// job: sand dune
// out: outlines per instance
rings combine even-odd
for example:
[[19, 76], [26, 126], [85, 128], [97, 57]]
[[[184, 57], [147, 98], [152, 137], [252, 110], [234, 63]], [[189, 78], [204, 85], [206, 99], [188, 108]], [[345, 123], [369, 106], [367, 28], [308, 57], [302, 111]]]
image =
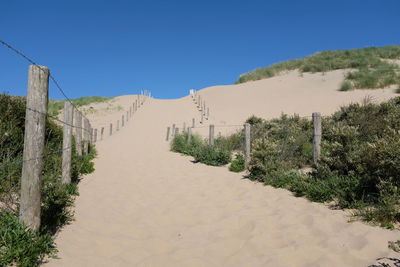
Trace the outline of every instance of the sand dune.
[[[75, 210], [76, 221], [62, 229], [56, 239], [60, 259], [51, 260], [44, 266], [272, 266], [367, 266], [380, 257], [398, 256], [387, 248], [387, 241], [400, 239], [399, 232], [373, 227], [360, 222], [348, 223], [348, 214], [339, 210], [330, 210], [325, 205], [312, 203], [302, 198], [295, 198], [287, 191], [266, 186], [243, 179], [242, 174], [228, 172], [225, 167], [213, 167], [191, 163], [192, 158], [169, 152], [169, 145], [165, 140], [166, 127], [174, 124], [190, 123], [192, 118], [200, 119], [199, 113], [189, 96], [175, 100], [148, 100], [119, 132], [97, 144], [99, 155], [95, 161], [96, 171], [81, 182]], [[324, 76], [305, 74], [302, 79], [297, 73], [291, 73], [265, 80], [238, 85], [213, 87], [199, 91], [210, 108], [210, 119], [203, 124], [241, 124], [249, 115], [254, 114], [268, 118], [279, 116], [281, 112], [309, 115], [316, 110], [328, 115], [341, 105], [360, 100], [366, 95], [372, 95], [378, 102], [394, 96], [391, 89], [369, 91], [335, 92], [342, 74], [338, 72], [328, 73]], [[115, 110], [104, 114], [100, 112], [88, 115], [95, 128], [120, 118], [123, 112]], [[137, 96], [124, 96], [117, 98], [113, 104], [128, 107]]]

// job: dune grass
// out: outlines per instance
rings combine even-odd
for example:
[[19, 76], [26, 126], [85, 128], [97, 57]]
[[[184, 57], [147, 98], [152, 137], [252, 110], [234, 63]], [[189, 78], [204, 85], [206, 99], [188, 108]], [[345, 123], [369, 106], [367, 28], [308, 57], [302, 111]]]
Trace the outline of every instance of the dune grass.
[[344, 79], [350, 83], [343, 84], [339, 90], [346, 91], [351, 89], [372, 88], [381, 88], [400, 83], [400, 69], [399, 65], [385, 61], [386, 60], [400, 59], [400, 46], [396, 46], [370, 47], [362, 49], [340, 50], [334, 50], [319, 52], [313, 55], [300, 59], [290, 60], [274, 64], [264, 68], [260, 68], [248, 73], [242, 74], [235, 83], [243, 83], [263, 79], [275, 76], [283, 72], [297, 69], [301, 72], [315, 73], [318, 72], [325, 72], [342, 69], [357, 69], [348, 73]]
[[[91, 96], [87, 97], [83, 97], [74, 99], [71, 99], [71, 102], [75, 105], [79, 107], [79, 106], [83, 106], [91, 103], [95, 103], [104, 102], [109, 100], [113, 98], [114, 97], [112, 97]], [[57, 116], [63, 108], [66, 100], [51, 100], [49, 101], [48, 110], [49, 114], [54, 115], [52, 116]]]

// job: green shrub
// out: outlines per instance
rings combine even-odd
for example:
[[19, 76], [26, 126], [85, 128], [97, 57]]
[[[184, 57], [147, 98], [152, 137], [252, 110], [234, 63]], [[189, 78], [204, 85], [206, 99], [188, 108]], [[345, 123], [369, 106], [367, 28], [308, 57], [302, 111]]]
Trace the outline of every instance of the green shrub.
[[18, 218], [15, 214], [8, 212], [2, 212], [0, 215], [0, 266], [7, 266], [16, 265], [22, 267], [26, 267], [37, 266], [43, 258], [47, 255], [51, 257], [54, 257], [57, 251], [54, 245], [53, 239], [50, 233], [46, 233], [42, 234], [31, 230], [20, 224]]
[[399, 213], [400, 183], [398, 176], [400, 172], [400, 136], [398, 131], [400, 123], [400, 98], [395, 98], [387, 102], [379, 104], [374, 104], [367, 100], [362, 104], [352, 104], [342, 108], [331, 116], [322, 119], [322, 130], [321, 159], [312, 172], [307, 175], [299, 174], [299, 169], [311, 165], [312, 151], [310, 147], [312, 134], [310, 122], [298, 118], [285, 116], [278, 119], [268, 121], [251, 119], [257, 122], [252, 125], [252, 147], [251, 158], [248, 169], [250, 178], [277, 187], [285, 188], [292, 191], [297, 196], [304, 196], [313, 201], [322, 202], [335, 201], [338, 206], [344, 208], [355, 208], [360, 209], [358, 215], [368, 221], [377, 222], [386, 227], [391, 227], [392, 223], [400, 221]]
[[235, 158], [231, 163], [229, 167], [229, 170], [233, 172], [241, 172], [245, 170], [246, 169], [245, 164], [245, 160], [243, 154], [239, 153], [235, 155]]
[[342, 91], [348, 91], [353, 89], [353, 84], [349, 81], [346, 81], [342, 82], [342, 83], [339, 90]]
[[[95, 103], [104, 102], [109, 100], [113, 98], [111, 97], [91, 96], [87, 97], [83, 97], [69, 100], [77, 107], [90, 104], [91, 103]], [[57, 116], [64, 107], [64, 104], [66, 100], [50, 100], [49, 102], [48, 109], [48, 113], [54, 116]]]
[[207, 165], [216, 166], [220, 166], [228, 164], [231, 160], [231, 151], [225, 149], [217, 146], [214, 146], [206, 144], [201, 146], [199, 146], [194, 152], [194, 156], [193, 154], [195, 161], [197, 161], [203, 163]]
[[[53, 152], [61, 151], [63, 139], [62, 128], [48, 118], [46, 122], [44, 155], [48, 155], [43, 158], [42, 184], [41, 193], [42, 194], [41, 227], [38, 232], [34, 233], [16, 223], [11, 223], [11, 217], [18, 218], [20, 180], [22, 169], [21, 161], [22, 157], [25, 126], [25, 98], [8, 96], [0, 93], [0, 111], [2, 115], [0, 119], [0, 165], [9, 164], [4, 168], [0, 168], [0, 220], [4, 219], [8, 225], [7, 231], [14, 231], [15, 233], [7, 236], [7, 242], [13, 246], [0, 245], [0, 266], [3, 262], [12, 263], [17, 263], [22, 266], [35, 266], [34, 262], [40, 260], [42, 256], [56, 250], [49, 250], [52, 245], [51, 235], [59, 228], [72, 220], [72, 215], [70, 208], [73, 204], [74, 198], [77, 194], [77, 185], [80, 175], [94, 172], [93, 158], [97, 155], [94, 147], [90, 145], [90, 154], [81, 157], [77, 157], [74, 140], [72, 150], [72, 170], [71, 174], [72, 182], [69, 186], [61, 184], [61, 176], [62, 154]], [[26, 241], [31, 239], [32, 242]]]

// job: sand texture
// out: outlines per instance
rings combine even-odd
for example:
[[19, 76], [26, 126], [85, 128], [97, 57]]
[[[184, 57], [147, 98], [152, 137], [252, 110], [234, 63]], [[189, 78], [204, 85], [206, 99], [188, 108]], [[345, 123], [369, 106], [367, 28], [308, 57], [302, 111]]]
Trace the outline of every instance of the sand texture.
[[[387, 241], [400, 239], [399, 232], [370, 226], [360, 222], [347, 222], [350, 218], [345, 211], [333, 210], [322, 204], [312, 203], [303, 198], [295, 198], [290, 192], [255, 183], [243, 178], [243, 174], [229, 172], [226, 167], [213, 167], [191, 162], [192, 158], [169, 152], [169, 144], [165, 141], [166, 127], [172, 125], [190, 124], [193, 118], [200, 119], [200, 114], [190, 96], [175, 100], [163, 100], [149, 99], [134, 115], [122, 129], [109, 138], [107, 129], [104, 140], [97, 144], [98, 156], [95, 160], [96, 171], [83, 179], [79, 186], [80, 196], [76, 198], [75, 221], [61, 230], [56, 239], [60, 259], [52, 259], [43, 266], [218, 266], [305, 266], [309, 267], [368, 266], [380, 257], [399, 257], [387, 248]], [[342, 105], [363, 99], [365, 95], [371, 95], [378, 102], [394, 96], [392, 89], [336, 92], [342, 72], [333, 72], [325, 74], [305, 74], [301, 77], [294, 71], [278, 77], [239, 85], [206, 88], [200, 92], [210, 110], [210, 117], [204, 124], [242, 124], [247, 117], [254, 114], [268, 118], [279, 116], [281, 112], [309, 115], [315, 110], [327, 115]], [[94, 112], [88, 115], [94, 127], [100, 127], [118, 119], [125, 111], [110, 108], [107, 112]], [[123, 96], [114, 100], [113, 105], [128, 108], [137, 96]], [[94, 110], [107, 103], [92, 104]]]

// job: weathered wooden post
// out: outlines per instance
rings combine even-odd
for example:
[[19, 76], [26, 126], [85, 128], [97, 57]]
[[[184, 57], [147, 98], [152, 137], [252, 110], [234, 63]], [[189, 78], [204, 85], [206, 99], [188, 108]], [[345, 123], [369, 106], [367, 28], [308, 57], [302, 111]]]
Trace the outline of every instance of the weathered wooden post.
[[124, 115], [122, 115], [122, 123], [121, 127], [124, 127]]
[[98, 132], [97, 128], [95, 129], [94, 130], [94, 143], [98, 142], [97, 141], [97, 130]]
[[93, 144], [94, 136], [94, 130], [91, 126], [91, 123], [90, 126], [90, 144]]
[[104, 131], [104, 127], [102, 127], [100, 132], [100, 136], [101, 136], [100, 140], [103, 140]]
[[110, 123], [110, 132], [109, 130], [110, 137], [112, 135], [113, 131], [112, 123]]
[[83, 152], [84, 154], [88, 154], [88, 150], [90, 138], [90, 134], [89, 123], [88, 119], [85, 118], [84, 121], [84, 135], [83, 148], [84, 146]]
[[41, 176], [43, 165], [43, 152], [45, 140], [45, 127], [48, 102], [48, 91], [49, 69], [44, 66], [30, 65], [28, 73], [28, 91], [26, 101], [25, 130], [24, 140], [23, 161], [21, 181], [20, 204], [19, 221], [31, 229], [38, 230], [40, 226], [41, 212]]
[[82, 115], [79, 110], [75, 110], [75, 115], [76, 121], [75, 119], [76, 135], [76, 151], [78, 156], [82, 156]]
[[195, 118], [193, 118], [192, 121], [192, 128], [195, 128]]
[[191, 141], [192, 135], [192, 128], [188, 127], [188, 143], [192, 142]]
[[170, 129], [170, 127], [167, 127], [166, 141], [169, 141]]
[[174, 137], [175, 135], [175, 129], [176, 127], [174, 123], [172, 126], [172, 130], [171, 137]]
[[245, 140], [245, 152], [244, 150], [245, 158], [245, 164], [247, 168], [249, 161], [250, 163], [251, 142], [251, 137], [250, 133], [251, 129], [251, 125], [248, 123], [247, 122], [244, 126]]
[[203, 102], [203, 106], [202, 110], [204, 117], [206, 114], [206, 106], [204, 100]]
[[130, 121], [129, 120], [129, 111], [126, 111], [126, 122]]
[[209, 145], [214, 145], [214, 125], [209, 125]]
[[313, 114], [312, 112], [313, 127], [314, 125], [313, 134], [313, 161], [314, 165], [317, 165], [320, 158], [321, 134], [322, 136], [321, 121], [321, 114], [318, 112], [314, 112]]
[[129, 114], [131, 118], [132, 116], [132, 107], [129, 108]]
[[72, 142], [72, 134], [73, 112], [73, 108], [72, 104], [68, 101], [67, 100], [64, 104], [64, 121], [65, 123], [63, 127], [63, 142], [62, 165], [62, 174], [61, 183], [64, 184], [69, 184], [71, 181], [71, 164]]

